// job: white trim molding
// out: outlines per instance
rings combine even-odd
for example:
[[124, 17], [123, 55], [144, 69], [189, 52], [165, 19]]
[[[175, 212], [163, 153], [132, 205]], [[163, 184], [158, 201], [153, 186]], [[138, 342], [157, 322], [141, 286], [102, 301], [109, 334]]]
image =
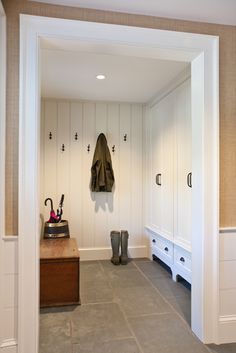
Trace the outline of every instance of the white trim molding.
[[[79, 251], [80, 255], [80, 259], [81, 261], [100, 260], [105, 260], [110, 259], [112, 255], [111, 248], [106, 247], [108, 248], [80, 248]], [[148, 256], [148, 250], [147, 246], [129, 246], [128, 252], [128, 256], [131, 258], [144, 258]]]
[[228, 233], [226, 234], [232, 233], [236, 233], [236, 227], [221, 227], [220, 230], [220, 234], [221, 234]]
[[6, 18], [1, 2], [0, 3], [0, 181], [1, 179], [0, 188], [0, 226], [1, 238], [5, 233], [5, 135], [6, 113]]
[[0, 353], [17, 353], [17, 341], [14, 339], [11, 339], [3, 341], [1, 345], [0, 346]]
[[5, 234], [5, 132], [6, 110], [6, 18], [4, 10], [0, 0], [0, 181], [1, 179], [0, 188], [0, 299], [1, 297], [0, 304], [0, 347], [3, 343], [4, 339], [3, 332], [4, 324], [3, 301], [2, 299], [4, 295], [4, 283], [3, 279], [4, 275], [4, 243], [3, 238]]
[[236, 342], [236, 316], [233, 316], [229, 315], [227, 316], [220, 316], [219, 321], [219, 344], [222, 344], [230, 342]]
[[17, 341], [14, 339], [7, 339], [9, 340], [5, 340], [1, 343], [0, 348], [5, 348], [17, 346]]
[[17, 341], [14, 339], [10, 339], [8, 340], [4, 340], [0, 346], [0, 353], [17, 353]]
[[193, 272], [192, 301], [192, 328], [195, 334], [205, 343], [217, 342], [218, 338], [219, 276], [219, 261], [218, 250], [219, 230], [218, 215], [219, 211], [218, 168], [219, 112], [218, 81], [219, 70], [218, 61], [218, 37], [213, 36], [125, 26], [32, 16], [28, 15], [20, 15], [20, 94], [19, 157], [19, 302], [18, 343], [19, 353], [38, 353], [38, 335], [39, 271], [39, 158], [40, 88], [39, 90], [40, 75], [39, 64], [40, 40], [47, 37], [68, 40], [83, 40], [117, 46], [123, 54], [144, 55], [154, 58], [191, 62], [193, 127], [199, 139], [193, 140], [193, 150], [196, 166], [193, 172], [193, 213], [195, 217], [193, 224], [193, 241], [192, 268]]
[[4, 236], [3, 235], [2, 240], [7, 242], [12, 241], [18, 241], [18, 235], [6, 235], [8, 236]]
[[147, 103], [147, 106], [151, 108], [152, 107], [162, 100], [162, 99], [173, 91], [184, 82], [189, 79], [191, 78], [191, 70], [190, 66], [185, 69], [176, 77], [165, 87]]

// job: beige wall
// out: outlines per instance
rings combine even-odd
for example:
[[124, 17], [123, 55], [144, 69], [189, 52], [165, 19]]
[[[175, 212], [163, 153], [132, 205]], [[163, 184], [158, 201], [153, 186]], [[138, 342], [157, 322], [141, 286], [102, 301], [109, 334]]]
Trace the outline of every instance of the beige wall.
[[236, 27], [192, 22], [157, 18], [148, 16], [134, 15], [76, 8], [47, 5], [24, 0], [2, 0], [7, 16], [7, 33], [8, 37], [7, 48], [7, 107], [6, 144], [6, 234], [17, 234], [18, 174], [18, 148], [19, 86], [19, 14], [21, 13], [52, 17], [64, 18], [127, 25], [172, 30], [217, 35], [220, 37], [220, 226], [225, 227], [236, 226]]

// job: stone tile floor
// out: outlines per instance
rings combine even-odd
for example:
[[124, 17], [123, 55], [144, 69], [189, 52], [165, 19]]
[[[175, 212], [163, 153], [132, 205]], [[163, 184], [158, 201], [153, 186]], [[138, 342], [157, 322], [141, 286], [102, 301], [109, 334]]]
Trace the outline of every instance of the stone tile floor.
[[219, 346], [211, 345], [203, 345], [190, 330], [191, 310], [191, 297], [190, 286], [184, 281], [176, 283], [172, 281], [170, 272], [159, 263], [145, 259], [138, 259], [129, 262], [128, 266], [115, 266], [109, 261], [101, 261], [81, 262], [80, 269], [80, 276], [81, 306], [70, 306], [66, 307], [42, 309], [40, 317], [40, 353], [180, 353], [184, 352], [191, 353], [236, 353], [236, 344], [223, 345]]

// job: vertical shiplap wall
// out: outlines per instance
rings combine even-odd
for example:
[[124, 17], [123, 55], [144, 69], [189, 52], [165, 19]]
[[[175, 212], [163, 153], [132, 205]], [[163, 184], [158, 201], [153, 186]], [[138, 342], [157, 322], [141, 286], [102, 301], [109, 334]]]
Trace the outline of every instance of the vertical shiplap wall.
[[[129, 231], [130, 236], [129, 240], [130, 254], [134, 256], [146, 256], [145, 240], [143, 236], [143, 204], [142, 195], [143, 177], [142, 173], [143, 167], [143, 145], [142, 140], [143, 108], [141, 104], [118, 103], [75, 101], [48, 99], [42, 99], [41, 144], [41, 220], [48, 220], [49, 208], [44, 206], [44, 199], [51, 196], [54, 201], [54, 208], [57, 208], [61, 193], [65, 193], [64, 212], [63, 218], [69, 220], [69, 224], [71, 236], [76, 238], [80, 249], [82, 258], [106, 258], [110, 256], [110, 231], [124, 229]], [[90, 171], [97, 138], [102, 131], [106, 135], [111, 155], [115, 178], [115, 183], [112, 193], [94, 193], [90, 191]], [[111, 152], [114, 145], [115, 151]], [[126, 134], [126, 141], [123, 139]]]

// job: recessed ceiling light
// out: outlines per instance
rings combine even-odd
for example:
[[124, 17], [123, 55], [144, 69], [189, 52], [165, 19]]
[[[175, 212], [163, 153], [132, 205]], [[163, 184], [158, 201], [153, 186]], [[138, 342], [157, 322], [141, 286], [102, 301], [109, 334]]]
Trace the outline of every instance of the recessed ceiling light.
[[106, 78], [104, 74], [99, 74], [95, 77], [99, 80], [104, 80]]

